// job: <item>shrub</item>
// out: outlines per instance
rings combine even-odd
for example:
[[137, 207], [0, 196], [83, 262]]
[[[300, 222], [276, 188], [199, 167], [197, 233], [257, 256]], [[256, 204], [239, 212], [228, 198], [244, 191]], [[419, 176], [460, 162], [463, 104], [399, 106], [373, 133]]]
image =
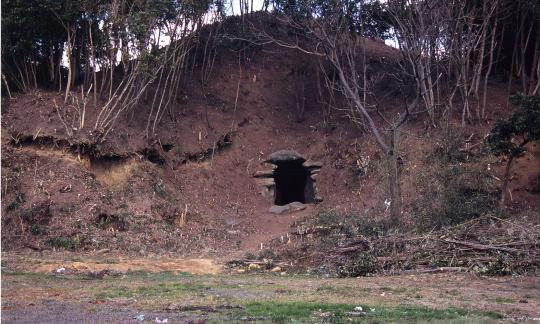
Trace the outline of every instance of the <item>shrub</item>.
[[112, 215], [104, 213], [100, 213], [96, 218], [95, 223], [98, 228], [105, 229], [109, 229], [111, 228], [115, 230], [122, 231], [126, 231], [128, 228], [128, 224], [126, 220], [127, 217], [124, 215]]
[[443, 172], [442, 176], [444, 177], [443, 184], [444, 190], [442, 194], [443, 204], [443, 213], [445, 218], [440, 225], [455, 224], [478, 217], [486, 213], [493, 211], [497, 206], [495, 193], [490, 190], [490, 182], [485, 173], [475, 169], [468, 169], [458, 166], [453, 166]]
[[29, 229], [31, 234], [35, 236], [42, 235], [48, 234], [47, 233], [44, 229], [40, 228], [37, 224], [32, 224]]
[[49, 245], [53, 247], [59, 248], [63, 248], [69, 250], [75, 250], [80, 247], [82, 246], [82, 241], [78, 235], [74, 235], [72, 236], [62, 236], [52, 237], [50, 238], [45, 242]]
[[457, 224], [480, 216], [484, 214], [492, 212], [497, 209], [497, 199], [491, 179], [485, 172], [472, 165], [442, 163], [435, 166], [434, 170], [428, 170], [421, 175], [416, 185], [419, 199], [412, 203], [412, 211], [415, 216], [417, 227], [421, 229], [432, 229], [430, 228]]
[[435, 148], [427, 157], [427, 161], [432, 161], [446, 163], [462, 162], [466, 161], [466, 153], [459, 151], [463, 143], [463, 133], [461, 129], [453, 127], [447, 123], [443, 123], [442, 128], [441, 136], [439, 141], [435, 144]]
[[520, 106], [512, 115], [508, 120], [499, 120], [492, 129], [487, 139], [487, 143], [495, 156], [507, 156], [507, 161], [502, 183], [500, 204], [502, 208], [505, 203], [506, 190], [508, 185], [511, 167], [513, 160], [522, 156], [525, 151], [525, 147], [528, 143], [540, 141], [540, 99], [534, 96], [526, 96], [518, 93], [510, 98], [513, 104]]
[[318, 233], [330, 237], [335, 237], [354, 238], [362, 235], [365, 236], [378, 236], [382, 234], [388, 226], [387, 222], [384, 219], [376, 217], [378, 210], [374, 209], [366, 208], [361, 211], [352, 212], [345, 214], [340, 213], [334, 210], [320, 210], [314, 222]]
[[16, 209], [25, 202], [25, 196], [23, 193], [19, 193], [11, 203], [6, 207], [6, 211], [13, 211]]

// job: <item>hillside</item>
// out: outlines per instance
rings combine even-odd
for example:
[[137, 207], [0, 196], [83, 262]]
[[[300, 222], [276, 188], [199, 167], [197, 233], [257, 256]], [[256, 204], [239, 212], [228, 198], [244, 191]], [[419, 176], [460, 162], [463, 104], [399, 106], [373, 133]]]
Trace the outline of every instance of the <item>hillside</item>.
[[[393, 1], [265, 1], [262, 10], [254, 13], [253, 3], [240, 1], [240, 16], [230, 15], [236, 3], [225, 1], [33, 1], [2, 1], [1, 214], [1, 313], [6, 323], [63, 322], [249, 323], [404, 322], [493, 322], [536, 321], [540, 315], [540, 166], [540, 36], [533, 2], [499, 0], [491, 2]], [[384, 45], [391, 38], [399, 48]]]
[[[64, 249], [82, 251], [94, 251], [106, 248], [118, 253], [165, 253], [175, 255], [230, 255], [259, 247], [267, 241], [287, 233], [296, 222], [321, 210], [332, 210], [362, 217], [384, 218], [385, 187], [379, 183], [384, 179], [383, 160], [371, 135], [351, 122], [343, 111], [326, 109], [317, 91], [315, 59], [293, 49], [268, 44], [253, 47], [239, 63], [236, 52], [224, 46], [218, 48], [211, 79], [204, 87], [196, 76], [201, 72], [194, 70], [192, 81], [161, 122], [154, 137], [145, 138], [147, 100], [143, 100], [131, 114], [122, 117], [105, 142], [96, 144], [87, 129], [71, 131], [69, 121], [75, 114], [74, 105], [63, 104], [62, 95], [54, 91], [40, 90], [18, 95], [4, 105], [2, 126], [3, 224], [2, 246], [5, 251]], [[426, 157], [444, 145], [450, 130], [453, 144], [464, 148], [466, 140], [476, 143], [487, 134], [493, 120], [509, 115], [503, 86], [495, 83], [490, 86], [489, 106], [496, 107], [487, 123], [460, 127], [451, 120], [447, 129], [426, 127], [420, 120], [413, 120], [406, 125], [402, 142], [404, 175], [402, 181], [405, 198], [404, 223], [413, 223], [412, 205], [423, 198], [418, 189], [417, 180], [438, 171], [426, 167]], [[268, 212], [273, 201], [263, 198], [253, 174], [268, 167], [263, 164], [270, 154], [280, 150], [295, 150], [309, 160], [323, 163], [316, 182], [321, 201], [301, 212], [279, 215]], [[537, 211], [539, 206], [540, 152], [537, 145], [530, 145], [525, 156], [516, 161], [511, 185], [513, 210], [520, 214], [526, 211]], [[385, 70], [385, 65], [378, 62], [399, 57], [399, 53], [381, 42], [365, 39], [366, 55], [375, 68]], [[299, 66], [305, 66], [304, 96], [305, 113], [298, 119], [298, 82], [293, 71]], [[494, 176], [499, 176], [500, 163], [490, 157], [475, 161], [475, 167], [492, 168]], [[387, 112], [402, 104], [399, 97], [384, 97], [382, 89], [380, 100]], [[88, 103], [86, 125], [93, 125], [101, 101], [96, 105]], [[225, 24], [234, 31], [235, 23]]]

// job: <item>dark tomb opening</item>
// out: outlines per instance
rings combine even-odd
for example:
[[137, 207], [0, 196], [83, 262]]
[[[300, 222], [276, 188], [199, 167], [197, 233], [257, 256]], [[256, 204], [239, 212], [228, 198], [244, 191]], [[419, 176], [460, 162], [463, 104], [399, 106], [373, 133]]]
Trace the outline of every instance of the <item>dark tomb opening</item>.
[[302, 165], [303, 160], [289, 160], [276, 162], [277, 168], [274, 172], [274, 180], [276, 185], [275, 190], [275, 205], [285, 205], [292, 202], [310, 203], [313, 202], [313, 197], [314, 193], [312, 180], [308, 169]]

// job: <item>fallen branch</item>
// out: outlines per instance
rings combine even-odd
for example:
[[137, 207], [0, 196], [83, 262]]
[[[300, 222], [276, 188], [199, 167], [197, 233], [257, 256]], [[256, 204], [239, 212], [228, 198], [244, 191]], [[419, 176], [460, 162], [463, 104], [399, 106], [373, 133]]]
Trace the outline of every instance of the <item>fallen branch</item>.
[[447, 240], [442, 240], [443, 242], [456, 244], [465, 246], [470, 247], [477, 250], [495, 250], [504, 251], [510, 253], [514, 253], [516, 254], [522, 251], [516, 249], [500, 246], [487, 245], [476, 243], [471, 242], [461, 241], [450, 239], [445, 239]]
[[24, 242], [24, 246], [31, 249], [35, 251], [43, 251], [44, 249], [39, 246], [26, 242], [25, 244]]
[[274, 266], [288, 266], [291, 264], [284, 262], [280, 262], [266, 261], [266, 263], [263, 259], [263, 261], [259, 260], [239, 260], [239, 262], [241, 262], [245, 264], [267, 265]]
[[468, 270], [467, 268], [463, 267], [437, 267], [439, 268], [425, 269], [420, 269], [406, 270], [397, 272], [393, 272], [386, 274], [389, 275], [398, 275], [417, 274], [438, 273], [460, 272], [467, 272]]

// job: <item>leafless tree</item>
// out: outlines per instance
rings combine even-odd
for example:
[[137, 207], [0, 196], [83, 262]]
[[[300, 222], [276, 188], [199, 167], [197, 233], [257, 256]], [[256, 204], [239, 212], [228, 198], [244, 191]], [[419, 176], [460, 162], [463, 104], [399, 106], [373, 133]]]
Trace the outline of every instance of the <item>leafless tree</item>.
[[397, 0], [399, 1], [389, 1], [388, 10], [396, 26], [395, 33], [396, 38], [403, 57], [407, 65], [402, 67], [403, 72], [410, 73], [416, 83], [431, 123], [435, 123], [435, 109], [440, 103], [435, 96], [438, 91], [440, 76], [436, 71], [439, 47], [438, 38], [439, 31], [440, 26], [436, 23], [437, 15], [436, 1], [411, 1]]
[[387, 138], [383, 132], [383, 127], [375, 121], [377, 114], [376, 105], [368, 103], [368, 98], [372, 95], [367, 76], [364, 42], [358, 35], [351, 32], [341, 10], [337, 7], [335, 13], [322, 19], [310, 18], [299, 21], [287, 16], [279, 17], [280, 25], [289, 29], [293, 29], [298, 36], [293, 42], [290, 37], [281, 37], [270, 34], [263, 30], [255, 30], [259, 44], [271, 43], [317, 57], [320, 63], [319, 68], [325, 84], [330, 93], [338, 92], [346, 102], [346, 107], [337, 109], [344, 111], [351, 121], [372, 133], [380, 149], [387, 157], [391, 167], [389, 181], [391, 200], [391, 221], [396, 224], [400, 222], [401, 214], [401, 196], [399, 175], [400, 171], [399, 141], [400, 129], [404, 124], [409, 116], [409, 111], [415, 110], [419, 100], [419, 95], [410, 103], [406, 104], [403, 111], [397, 114], [396, 118], [384, 118], [388, 123], [390, 134]]
[[[480, 7], [473, 5], [470, 1], [455, 2], [428, 0], [392, 0], [388, 2], [389, 12], [396, 27], [396, 34], [399, 46], [421, 93], [427, 111], [432, 122], [435, 122], [435, 108], [446, 104], [452, 109], [456, 93], [461, 97], [461, 124], [474, 119], [481, 120], [485, 118], [487, 83], [493, 66], [498, 22], [497, 10], [499, 5], [499, 0], [482, 2]], [[445, 99], [440, 96], [443, 92], [449, 93]]]

